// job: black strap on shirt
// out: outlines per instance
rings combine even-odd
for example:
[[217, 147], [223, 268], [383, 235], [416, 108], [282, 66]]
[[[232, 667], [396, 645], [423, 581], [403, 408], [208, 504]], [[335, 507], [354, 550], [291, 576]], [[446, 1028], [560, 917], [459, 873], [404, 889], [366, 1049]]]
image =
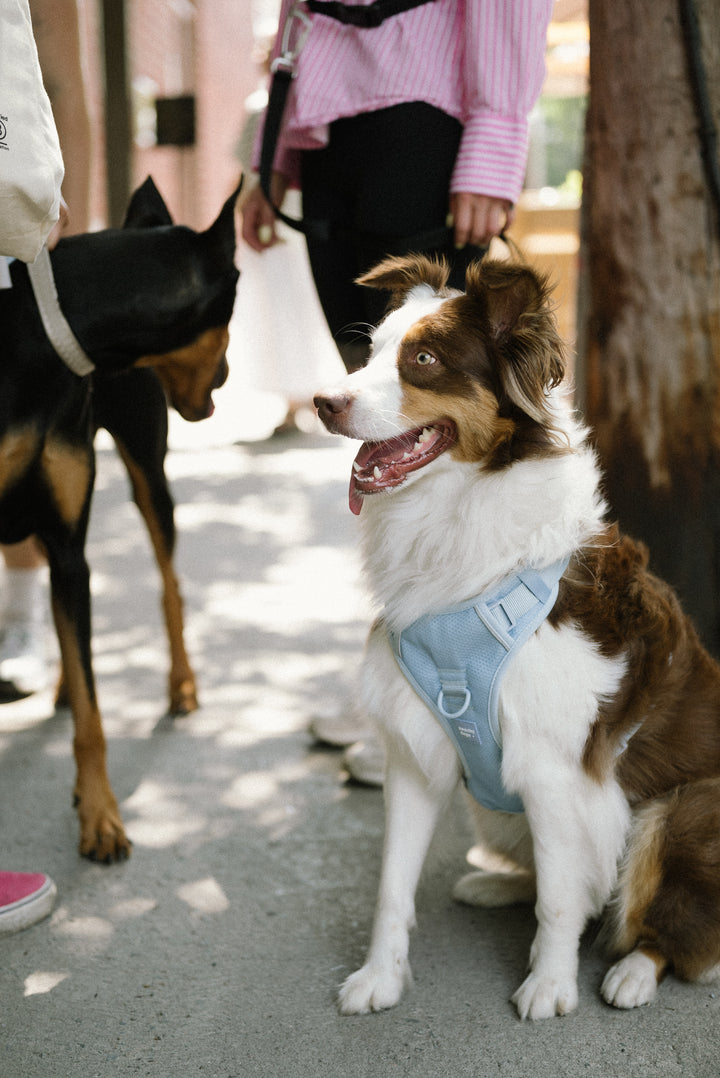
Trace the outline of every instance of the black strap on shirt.
[[356, 4], [347, 5], [337, 0], [306, 0], [306, 6], [308, 11], [335, 19], [343, 24], [363, 28], [371, 29], [380, 25], [388, 18], [424, 4], [433, 0], [376, 0], [367, 6]]

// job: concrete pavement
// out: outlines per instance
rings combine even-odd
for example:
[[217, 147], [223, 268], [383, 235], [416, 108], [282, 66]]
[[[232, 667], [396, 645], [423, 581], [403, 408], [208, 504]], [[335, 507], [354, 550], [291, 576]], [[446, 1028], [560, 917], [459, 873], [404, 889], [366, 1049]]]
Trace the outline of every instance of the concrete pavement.
[[609, 1009], [597, 996], [605, 962], [583, 944], [578, 1014], [537, 1025], [520, 1023], [507, 999], [521, 981], [534, 926], [531, 908], [482, 912], [456, 906], [449, 894], [471, 840], [460, 798], [435, 839], [418, 895], [418, 922], [411, 953], [416, 985], [395, 1010], [369, 1017], [341, 1018], [335, 1009], [335, 986], [361, 962], [368, 939], [377, 883], [383, 819], [381, 792], [343, 784], [336, 753], [320, 750], [305, 733], [311, 716], [352, 702], [354, 671], [370, 614], [359, 577], [355, 522], [345, 502], [353, 446], [323, 435], [300, 435], [281, 442], [230, 445], [224, 427], [257, 425], [262, 408], [246, 400], [193, 432], [176, 429], [169, 467], [178, 504], [179, 568], [187, 601], [188, 641], [200, 681], [201, 711], [173, 724], [164, 719], [166, 659], [154, 565], [115, 452], [103, 442], [88, 554], [93, 573], [96, 671], [109, 745], [109, 769], [135, 849], [129, 863], [109, 868], [84, 863], [77, 857], [70, 719], [53, 713], [49, 694], [0, 708], [1, 867], [49, 872], [58, 883], [58, 903], [51, 918], [21, 934], [0, 939], [0, 1073], [3, 1078], [325, 1078], [389, 1076], [516, 1078], [599, 1076], [708, 1078], [720, 1074], [720, 989], [666, 980], [654, 1005], [627, 1014]]

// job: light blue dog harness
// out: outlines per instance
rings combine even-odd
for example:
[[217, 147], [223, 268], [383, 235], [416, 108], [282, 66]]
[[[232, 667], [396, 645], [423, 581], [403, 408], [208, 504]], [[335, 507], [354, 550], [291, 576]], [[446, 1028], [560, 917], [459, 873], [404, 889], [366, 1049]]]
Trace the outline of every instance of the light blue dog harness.
[[524, 570], [507, 578], [495, 589], [435, 615], [422, 617], [400, 632], [387, 631], [396, 661], [415, 690], [434, 713], [453, 742], [461, 760], [468, 790], [479, 803], [490, 809], [513, 813], [524, 812], [522, 800], [504, 789], [501, 776], [502, 746], [498, 715], [498, 701], [501, 681], [511, 657], [545, 620], [557, 598], [560, 578], [569, 563], [567, 558], [541, 571]]

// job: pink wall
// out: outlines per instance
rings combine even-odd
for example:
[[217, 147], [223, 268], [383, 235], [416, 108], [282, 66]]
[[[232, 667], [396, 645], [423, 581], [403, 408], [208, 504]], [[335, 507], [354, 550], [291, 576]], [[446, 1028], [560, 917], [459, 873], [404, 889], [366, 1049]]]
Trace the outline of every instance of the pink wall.
[[[244, 118], [244, 100], [257, 84], [257, 71], [252, 56], [251, 0], [126, 0], [126, 24], [129, 76], [135, 102], [142, 102], [138, 90], [147, 90], [149, 103], [156, 96], [196, 95], [196, 145], [187, 148], [133, 145], [131, 172], [134, 186], [151, 173], [176, 220], [194, 227], [207, 227], [236, 182], [240, 170], [233, 152]], [[85, 72], [94, 133], [94, 155], [92, 186], [92, 215], [96, 228], [106, 225], [104, 105], [102, 10], [99, 0], [78, 0], [85, 58]]]

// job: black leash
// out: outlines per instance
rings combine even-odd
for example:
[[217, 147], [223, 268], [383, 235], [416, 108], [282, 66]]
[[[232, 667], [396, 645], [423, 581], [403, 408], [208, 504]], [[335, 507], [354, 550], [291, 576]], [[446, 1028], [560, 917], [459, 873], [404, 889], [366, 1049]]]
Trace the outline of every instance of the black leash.
[[280, 53], [271, 66], [272, 76], [264, 127], [259, 169], [260, 187], [278, 218], [291, 228], [309, 235], [309, 223], [302, 220], [297, 220], [286, 215], [274, 203], [271, 192], [271, 178], [276, 148], [290, 86], [296, 75], [297, 61], [311, 27], [311, 19], [296, 3], [290, 10], [284, 26]]
[[[272, 77], [262, 142], [259, 173], [261, 189], [279, 220], [312, 240], [327, 241], [331, 234], [346, 233], [356, 236], [363, 235], [356, 230], [332, 224], [328, 221], [293, 218], [285, 214], [274, 203], [271, 192], [271, 177], [276, 148], [290, 86], [296, 75], [297, 61], [311, 27], [311, 20], [307, 12], [296, 3], [289, 13], [284, 27], [280, 53], [271, 66]], [[376, 0], [367, 6], [342, 4], [336, 0], [306, 0], [306, 11], [332, 18], [344, 24], [367, 29], [375, 28], [389, 18], [434, 0]], [[452, 229], [443, 228], [407, 239], [408, 249], [440, 247], [452, 242]]]

